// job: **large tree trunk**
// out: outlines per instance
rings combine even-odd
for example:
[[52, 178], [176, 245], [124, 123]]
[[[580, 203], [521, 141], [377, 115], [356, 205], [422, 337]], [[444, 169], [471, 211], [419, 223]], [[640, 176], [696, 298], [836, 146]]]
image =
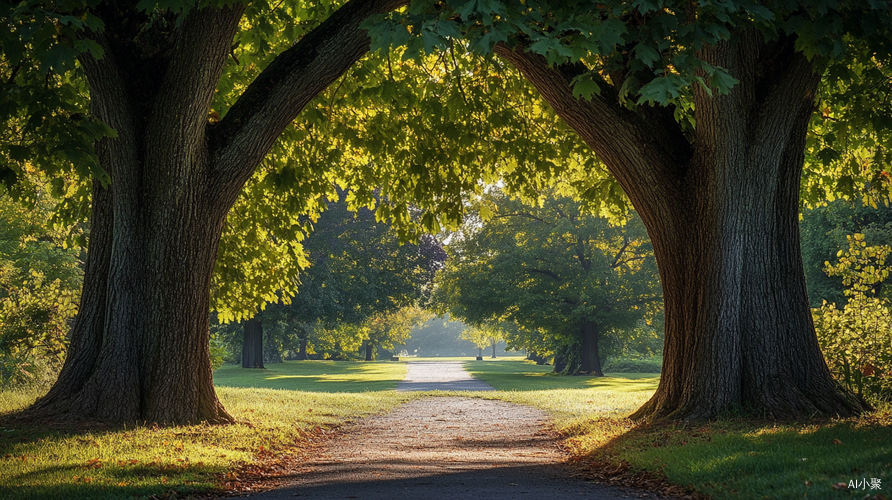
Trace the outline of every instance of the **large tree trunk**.
[[[634, 414], [633, 418], [705, 419], [733, 409], [781, 419], [817, 415], [853, 415], [864, 408], [851, 394], [842, 392], [831, 377], [818, 346], [807, 301], [799, 247], [797, 202], [807, 126], [819, 77], [804, 56], [793, 51], [795, 40], [785, 37], [766, 43], [758, 33], [735, 33], [734, 41], [704, 48], [700, 56], [714, 65], [726, 68], [740, 81], [729, 95], [709, 95], [698, 86], [695, 90], [697, 132], [686, 138], [668, 109], [643, 107], [638, 114], [621, 107], [616, 89], [604, 84], [602, 94], [587, 102], [572, 96], [572, 69], [550, 68], [541, 57], [518, 48], [496, 47], [499, 54], [519, 68], [569, 125], [589, 144], [623, 187], [648, 229], [660, 270], [666, 317], [664, 364], [660, 385], [652, 399]], [[617, 86], [622, 84], [622, 75], [612, 75]]]
[[[90, 85], [91, 113], [117, 131], [117, 136], [97, 143], [99, 162], [112, 179], [109, 186], [94, 183], [92, 224], [80, 311], [73, 327], [68, 355], [61, 374], [49, 393], [22, 414], [23, 418], [88, 421], [182, 423], [233, 421], [215, 396], [209, 353], [209, 294], [214, 262], [226, 216], [248, 178], [284, 129], [310, 100], [344, 72], [369, 49], [369, 37], [358, 25], [371, 14], [388, 11], [406, 3], [402, 0], [351, 0], [293, 47], [278, 56], [255, 80], [218, 125], [208, 124], [208, 111], [245, 6], [193, 9], [182, 23], [153, 23], [132, 9], [131, 3], [105, 2], [94, 11], [105, 23], [105, 33], [85, 33], [104, 49], [104, 57], [98, 60], [85, 53], [80, 59]], [[140, 31], [145, 27], [159, 30], [148, 35]]]
[[582, 337], [582, 354], [580, 372], [587, 373], [597, 376], [603, 376], [598, 347], [599, 339], [599, 335], [596, 322], [591, 321], [585, 321], [581, 329]]
[[243, 330], [242, 368], [257, 368], [264, 369], [263, 357], [263, 333], [262, 322], [256, 318], [252, 318], [244, 323]]
[[374, 350], [374, 345], [369, 341], [365, 341], [364, 343], [365, 361], [375, 361]]

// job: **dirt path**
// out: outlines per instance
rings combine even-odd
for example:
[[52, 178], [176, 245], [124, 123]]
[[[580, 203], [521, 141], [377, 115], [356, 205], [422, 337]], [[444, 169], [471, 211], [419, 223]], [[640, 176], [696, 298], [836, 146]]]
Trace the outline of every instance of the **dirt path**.
[[[472, 499], [476, 500], [507, 499], [580, 498], [602, 500], [626, 498], [660, 498], [651, 494], [591, 483], [575, 477], [572, 467], [560, 463], [567, 457], [559, 448], [559, 438], [549, 430], [549, 417], [541, 410], [499, 401], [452, 397], [438, 397], [412, 401], [387, 414], [368, 418], [344, 429], [342, 435], [328, 442], [313, 459], [288, 478], [288, 485], [282, 488], [249, 496], [270, 500], [354, 498], [372, 500]], [[456, 382], [449, 366], [444, 372], [444, 383]], [[432, 379], [436, 367], [425, 366], [423, 371]]]

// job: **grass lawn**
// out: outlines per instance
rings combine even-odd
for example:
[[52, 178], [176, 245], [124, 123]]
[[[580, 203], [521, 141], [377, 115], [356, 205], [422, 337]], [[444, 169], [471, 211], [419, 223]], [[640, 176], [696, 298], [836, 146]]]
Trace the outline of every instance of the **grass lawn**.
[[382, 391], [395, 389], [399, 381], [404, 379], [408, 368], [406, 364], [388, 361], [365, 362], [325, 361], [310, 360], [306, 361], [290, 361], [268, 364], [265, 370], [244, 369], [237, 365], [224, 365], [214, 373], [215, 386], [238, 387], [253, 387], [275, 389], [297, 390], [311, 392], [355, 392]]

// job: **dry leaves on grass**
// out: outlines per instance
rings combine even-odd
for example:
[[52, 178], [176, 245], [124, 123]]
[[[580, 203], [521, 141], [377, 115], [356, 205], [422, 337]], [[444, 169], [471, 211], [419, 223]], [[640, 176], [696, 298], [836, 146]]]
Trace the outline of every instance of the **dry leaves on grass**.
[[692, 487], [685, 487], [669, 483], [662, 474], [640, 470], [634, 470], [630, 464], [623, 460], [593, 460], [582, 458], [577, 458], [572, 461], [579, 469], [578, 476], [604, 484], [627, 487], [645, 490], [679, 498], [685, 500], [709, 500], [709, 496], [695, 492]]
[[306, 463], [311, 462], [310, 457], [318, 454], [319, 450], [323, 448], [327, 441], [337, 436], [339, 432], [337, 428], [328, 429], [316, 428], [305, 434], [306, 440], [289, 446], [279, 446], [274, 449], [268, 449], [261, 446], [255, 454], [252, 462], [243, 464], [229, 472], [217, 475], [217, 485], [218, 489], [227, 493], [268, 491], [282, 485], [284, 478], [302, 470]]

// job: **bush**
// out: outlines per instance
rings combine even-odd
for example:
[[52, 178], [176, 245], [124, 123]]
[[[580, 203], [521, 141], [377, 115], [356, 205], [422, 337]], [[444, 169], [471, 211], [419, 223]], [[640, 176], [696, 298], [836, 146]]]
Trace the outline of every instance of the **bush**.
[[842, 309], [825, 301], [821, 307], [812, 310], [818, 340], [830, 370], [836, 379], [849, 390], [869, 399], [887, 399], [892, 397], [892, 306], [889, 299], [876, 294], [877, 284], [885, 280], [890, 274], [890, 268], [885, 262], [892, 249], [888, 246], [867, 246], [861, 233], [849, 237], [849, 250], [839, 253], [839, 264], [825, 266], [825, 272], [831, 276], [841, 276], [846, 287], [844, 293], [848, 300]]
[[660, 357], [647, 358], [636, 359], [628, 358], [614, 358], [608, 359], [603, 368], [603, 372], [624, 373], [653, 373], [660, 374], [663, 358]]

